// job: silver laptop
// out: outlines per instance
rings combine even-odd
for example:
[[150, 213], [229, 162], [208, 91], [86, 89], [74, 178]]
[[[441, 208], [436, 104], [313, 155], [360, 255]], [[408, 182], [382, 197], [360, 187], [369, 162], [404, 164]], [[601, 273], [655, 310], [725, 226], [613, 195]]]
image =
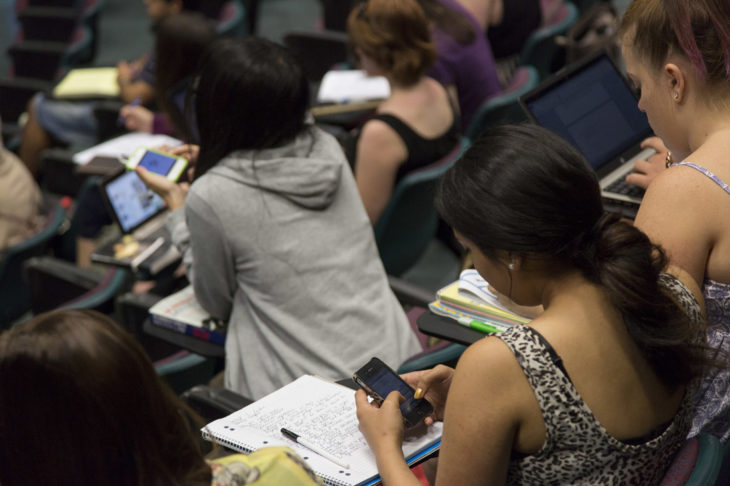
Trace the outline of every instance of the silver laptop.
[[645, 114], [638, 109], [636, 98], [626, 79], [605, 52], [600, 52], [585, 60], [559, 71], [520, 98], [520, 104], [530, 120], [559, 135], [580, 151], [597, 173], [605, 203], [637, 209], [643, 195], [643, 190], [625, 183], [624, 178], [631, 172], [636, 161], [647, 157], [656, 152], [652, 149], [640, 149], [640, 141], [653, 134]]

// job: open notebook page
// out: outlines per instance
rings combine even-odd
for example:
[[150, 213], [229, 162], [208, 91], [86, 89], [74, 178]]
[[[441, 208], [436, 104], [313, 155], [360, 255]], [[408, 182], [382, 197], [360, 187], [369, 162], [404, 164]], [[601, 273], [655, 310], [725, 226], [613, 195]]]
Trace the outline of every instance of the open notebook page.
[[[283, 445], [291, 447], [308, 462], [311, 468], [329, 484], [340, 485], [351, 485], [366, 484], [378, 475], [375, 459], [359, 429], [355, 411], [354, 390], [310, 375], [306, 375], [229, 416], [210, 423], [202, 431], [205, 438], [215, 437], [221, 443], [236, 450], [247, 452], [268, 446]], [[438, 423], [430, 427], [425, 435], [404, 442], [403, 448], [406, 459], [440, 441], [442, 424]], [[291, 430], [317, 445], [351, 467], [345, 469], [290, 440], [286, 439], [280, 432], [281, 427]]]

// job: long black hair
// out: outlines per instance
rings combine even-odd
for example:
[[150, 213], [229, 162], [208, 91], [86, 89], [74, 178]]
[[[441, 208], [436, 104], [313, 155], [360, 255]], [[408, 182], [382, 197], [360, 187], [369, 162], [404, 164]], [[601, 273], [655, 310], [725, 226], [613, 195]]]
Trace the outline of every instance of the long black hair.
[[202, 59], [197, 79], [194, 83], [195, 109], [200, 137], [200, 153], [195, 169], [195, 179], [200, 177], [223, 158], [235, 150], [261, 149], [279, 146], [292, 139], [303, 129], [309, 102], [309, 87], [301, 64], [286, 47], [264, 39], [251, 36], [244, 38], [221, 39], [211, 44]]
[[215, 39], [215, 31], [211, 22], [199, 13], [184, 11], [160, 21], [155, 32], [156, 74], [156, 94], [158, 104], [168, 116], [179, 135], [189, 140], [193, 138], [194, 130], [182, 115], [182, 107], [173, 106], [175, 102], [173, 98], [175, 91], [189, 85], [190, 80], [197, 71], [199, 62], [206, 48]]
[[694, 344], [699, 333], [674, 301], [660, 286], [659, 278], [668, 263], [664, 252], [639, 230], [615, 215], [604, 216], [599, 185], [596, 176], [580, 153], [559, 137], [536, 125], [506, 126], [486, 131], [443, 177], [437, 196], [437, 210], [448, 224], [471, 241], [488, 257], [495, 258], [497, 250], [543, 258], [564, 266], [579, 270], [586, 279], [604, 288], [613, 306], [620, 311], [628, 332], [662, 382], [669, 388], [686, 383], [701, 373], [708, 360], [703, 347]]

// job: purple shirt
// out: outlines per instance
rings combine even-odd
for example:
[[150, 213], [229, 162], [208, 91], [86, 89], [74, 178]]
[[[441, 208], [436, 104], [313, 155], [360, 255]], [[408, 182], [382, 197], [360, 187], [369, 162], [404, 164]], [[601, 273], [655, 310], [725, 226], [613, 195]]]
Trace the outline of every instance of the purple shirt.
[[458, 99], [461, 112], [461, 123], [462, 131], [466, 130], [474, 114], [482, 103], [491, 96], [497, 94], [500, 90], [495, 63], [489, 44], [480, 27], [471, 14], [467, 11], [455, 0], [437, 0], [446, 8], [463, 13], [468, 19], [474, 30], [475, 38], [470, 45], [461, 45], [447, 34], [437, 29], [432, 30], [432, 34], [437, 50], [437, 58], [428, 75], [441, 83], [445, 86], [454, 85], [458, 92]]

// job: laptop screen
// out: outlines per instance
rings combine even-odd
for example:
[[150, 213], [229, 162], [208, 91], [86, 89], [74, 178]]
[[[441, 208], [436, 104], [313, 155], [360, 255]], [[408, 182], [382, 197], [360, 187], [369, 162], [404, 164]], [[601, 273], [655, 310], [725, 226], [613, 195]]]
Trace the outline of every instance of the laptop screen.
[[144, 223], [164, 210], [164, 203], [162, 198], [148, 189], [135, 172], [125, 170], [119, 175], [104, 183], [103, 187], [106, 198], [123, 233], [130, 233]]
[[622, 76], [611, 61], [604, 53], [590, 61], [558, 75], [523, 97], [522, 104], [537, 123], [559, 135], [579, 150], [596, 171], [621, 156], [652, 134], [646, 115], [639, 110], [636, 99]]

